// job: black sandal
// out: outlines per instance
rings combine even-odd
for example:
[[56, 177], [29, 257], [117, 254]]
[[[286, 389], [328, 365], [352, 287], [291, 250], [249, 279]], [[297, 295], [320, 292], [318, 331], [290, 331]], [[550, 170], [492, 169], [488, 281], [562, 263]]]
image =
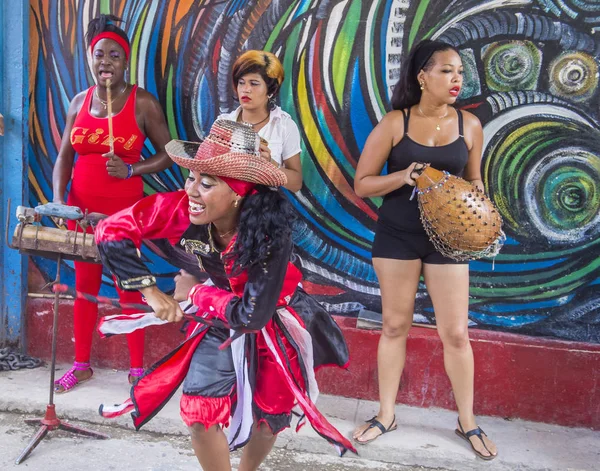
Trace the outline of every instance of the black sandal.
[[[381, 436], [389, 432], [397, 430], [397, 426], [395, 416], [394, 417], [389, 427], [387, 428], [380, 422], [378, 421], [376, 416], [371, 419], [366, 421], [366, 422], [370, 424], [355, 440], [358, 443], [362, 445], [368, 444]], [[382, 432], [376, 436], [371, 439], [364, 441], [360, 441], [359, 438], [363, 436], [366, 432], [376, 427]]]
[[[467, 441], [470, 445], [475, 454], [479, 457], [484, 460], [491, 460], [497, 457], [497, 454], [494, 455], [487, 447], [482, 437], [484, 434], [487, 438], [487, 434], [479, 427], [478, 427], [465, 433], [459, 418], [458, 420], [459, 429], [455, 429], [455, 433], [460, 437]], [[477, 436], [481, 441], [484, 447], [491, 455], [484, 455], [476, 449], [470, 439], [473, 436]]]

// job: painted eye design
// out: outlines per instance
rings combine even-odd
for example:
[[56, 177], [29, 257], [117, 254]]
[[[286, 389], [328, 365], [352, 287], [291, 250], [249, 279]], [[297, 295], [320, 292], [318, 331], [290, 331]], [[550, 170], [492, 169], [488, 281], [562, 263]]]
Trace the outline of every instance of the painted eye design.
[[587, 53], [582, 51], [568, 51], [559, 55], [550, 63], [548, 73], [550, 85], [550, 91], [553, 95], [558, 96], [576, 103], [584, 103], [591, 99], [598, 89], [598, 65], [594, 57]]
[[[587, 1], [561, 2], [544, 1], [545, 9], [494, 10], [464, 13], [460, 20], [441, 24], [439, 38], [459, 48], [465, 73], [458, 105], [467, 105], [480, 119], [484, 127], [484, 142], [482, 172], [485, 184], [503, 219], [508, 241], [495, 263], [502, 271], [492, 273], [486, 260], [471, 263], [473, 290], [477, 293], [470, 306], [470, 317], [473, 322], [529, 332], [549, 332], [565, 338], [577, 339], [579, 317], [589, 315], [588, 305], [599, 298], [593, 292], [594, 279], [598, 276], [598, 239], [600, 235], [600, 131], [598, 111], [598, 64], [595, 57], [600, 49], [600, 41], [590, 33], [600, 27], [600, 5]], [[502, 297], [490, 302], [488, 295], [497, 293], [492, 286], [502, 286]], [[557, 319], [569, 320], [561, 327], [554, 327]]]
[[489, 90], [506, 92], [514, 90], [532, 90], [536, 88], [540, 73], [542, 55], [539, 49], [530, 41], [521, 41], [517, 42], [499, 42], [484, 46], [481, 51], [485, 80]]
[[[541, 50], [531, 41], [504, 41], [486, 45], [480, 48], [480, 55], [477, 59], [473, 48], [460, 49], [460, 53], [464, 68], [464, 82], [459, 98], [463, 100], [482, 95], [482, 83], [489, 92], [505, 92], [531, 90], [539, 90], [545, 87], [554, 96], [578, 103], [584, 103], [590, 100], [598, 90], [598, 66], [593, 56], [584, 51], [567, 51], [552, 58], [544, 57]], [[478, 67], [478, 59], [482, 65]]]
[[[475, 106], [484, 126], [483, 174], [491, 195], [505, 219], [506, 229], [516, 243], [523, 242], [523, 256], [533, 255], [537, 249], [547, 251], [548, 245], [558, 247], [588, 242], [598, 236], [600, 231], [600, 133], [595, 109], [590, 109], [590, 100], [598, 95], [598, 64], [588, 51], [599, 47], [588, 33], [575, 29], [574, 25], [543, 21], [546, 16], [530, 13], [508, 14], [494, 11], [472, 16], [447, 29], [440, 37], [460, 48], [465, 74], [464, 84], [459, 98]], [[506, 39], [485, 44], [485, 38], [513, 33], [518, 37], [519, 27], [541, 41]], [[564, 51], [563, 46], [574, 48]], [[476, 40], [475, 31], [480, 33]]]
[[600, 134], [594, 122], [559, 103], [525, 103], [500, 110], [485, 127], [484, 176], [490, 192], [505, 222], [505, 229], [515, 240], [524, 244], [520, 256], [534, 255], [539, 249], [547, 255], [549, 250], [559, 252], [568, 246], [573, 254], [575, 247], [588, 245], [600, 233], [600, 158], [598, 154], [600, 147]]

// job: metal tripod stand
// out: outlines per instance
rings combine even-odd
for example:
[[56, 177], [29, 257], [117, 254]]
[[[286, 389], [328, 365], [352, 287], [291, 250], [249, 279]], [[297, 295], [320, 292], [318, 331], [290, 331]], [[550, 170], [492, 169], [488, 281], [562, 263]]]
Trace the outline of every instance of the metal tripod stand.
[[[17, 465], [23, 462], [50, 431], [59, 429], [73, 433], [99, 439], [109, 439], [108, 435], [75, 426], [60, 420], [56, 414], [54, 400], [54, 388], [57, 342], [59, 303], [60, 294], [57, 290], [54, 294], [53, 316], [51, 360], [49, 394], [49, 399], [44, 418], [31, 418], [25, 419], [26, 423], [32, 425], [40, 425], [38, 430], [27, 446], [16, 460]], [[10, 199], [8, 203], [6, 223], [6, 243], [10, 248], [17, 249], [20, 253], [28, 255], [36, 255], [57, 260], [57, 268], [55, 280], [45, 286], [50, 286], [60, 283], [60, 270], [63, 257], [73, 259], [89, 261], [86, 257], [76, 253], [74, 247], [71, 256], [41, 246], [41, 242], [35, 239], [32, 244], [26, 244], [23, 238], [23, 227], [38, 221], [38, 217], [32, 209], [19, 207], [17, 211], [17, 217], [20, 224], [17, 226], [13, 243], [10, 242], [8, 233], [9, 229]]]
[[[22, 463], [49, 432], [58, 429], [67, 431], [78, 435], [82, 435], [99, 439], [106, 439], [111, 438], [107, 435], [86, 429], [61, 421], [56, 414], [54, 400], [54, 388], [56, 356], [58, 316], [59, 302], [59, 294], [57, 291], [54, 296], [53, 319], [52, 344], [50, 378], [49, 397], [49, 401], [44, 418], [29, 418], [25, 419], [26, 423], [32, 425], [39, 425], [40, 427], [27, 446], [16, 460], [16, 464]], [[57, 271], [55, 280], [50, 285], [60, 283], [60, 269], [62, 258], [60, 254], [57, 255]]]

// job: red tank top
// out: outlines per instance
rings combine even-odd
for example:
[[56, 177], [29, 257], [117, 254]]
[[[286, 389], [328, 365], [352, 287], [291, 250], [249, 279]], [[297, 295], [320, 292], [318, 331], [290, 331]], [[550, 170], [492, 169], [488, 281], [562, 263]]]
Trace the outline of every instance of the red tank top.
[[[75, 120], [70, 137], [71, 144], [78, 155], [73, 171], [71, 187], [71, 194], [80, 195], [115, 197], [139, 195], [140, 199], [143, 195], [143, 182], [141, 176], [135, 176], [129, 179], [121, 179], [110, 176], [106, 169], [107, 159], [101, 156], [110, 151], [108, 133], [108, 119], [95, 117], [90, 114], [91, 101], [96, 85], [88, 90], [83, 104]], [[121, 111], [113, 116], [114, 151], [126, 164], [133, 164], [139, 161], [145, 138], [137, 124], [135, 110], [137, 86], [134, 85], [126, 102]]]

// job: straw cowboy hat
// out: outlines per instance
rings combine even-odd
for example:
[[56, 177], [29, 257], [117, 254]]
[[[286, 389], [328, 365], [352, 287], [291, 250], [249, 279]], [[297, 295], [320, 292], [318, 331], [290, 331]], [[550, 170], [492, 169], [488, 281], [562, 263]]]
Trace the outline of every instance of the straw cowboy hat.
[[287, 182], [287, 178], [284, 172], [269, 161], [260, 156], [260, 137], [254, 130], [247, 125], [228, 120], [217, 120], [213, 124], [207, 137], [201, 143], [176, 140], [172, 140], [165, 146], [165, 150], [172, 160], [182, 167], [210, 175], [226, 177], [268, 186], [284, 186]]

